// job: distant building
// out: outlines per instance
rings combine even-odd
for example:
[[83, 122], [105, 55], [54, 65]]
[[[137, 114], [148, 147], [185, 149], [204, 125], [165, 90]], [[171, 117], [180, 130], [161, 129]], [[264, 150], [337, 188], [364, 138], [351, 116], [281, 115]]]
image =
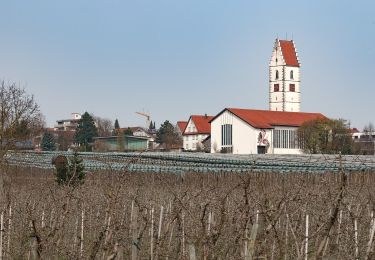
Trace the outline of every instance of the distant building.
[[177, 131], [182, 135], [188, 123], [187, 121], [178, 121], [177, 124]]
[[58, 123], [54, 126], [55, 130], [60, 130], [65, 131], [76, 130], [77, 127], [80, 119], [81, 119], [81, 114], [77, 113], [72, 113], [72, 118], [70, 119], [64, 119], [55, 121]]
[[183, 146], [184, 150], [189, 151], [203, 150], [204, 148], [202, 144], [202, 141], [210, 135], [211, 127], [209, 121], [213, 118], [212, 116], [204, 115], [191, 115], [185, 127], [183, 134]]
[[375, 155], [375, 132], [360, 132], [356, 129], [358, 131], [352, 131], [352, 137], [354, 142], [357, 146], [360, 154], [369, 155]]
[[295, 45], [293, 41], [282, 40], [276, 39], [273, 50], [271, 60], [269, 66], [269, 109], [273, 111], [278, 111], [299, 112], [301, 104], [300, 73], [300, 64]]
[[150, 150], [154, 149], [156, 145], [155, 144], [155, 137], [156, 139], [155, 133], [150, 132], [148, 129], [141, 127], [137, 126], [135, 127], [128, 127], [120, 128], [120, 132], [123, 132], [129, 129], [132, 132], [133, 136], [147, 138], [148, 141], [147, 146]]
[[263, 154], [267, 153], [274, 154], [302, 154], [302, 150], [297, 135], [298, 127], [302, 125], [305, 121], [321, 118], [327, 118], [319, 113], [283, 112], [279, 111], [259, 110], [231, 108], [225, 108], [210, 121], [211, 125], [211, 152], [216, 153], [220, 152], [224, 153], [243, 154]]
[[144, 151], [148, 150], [148, 138], [144, 137], [136, 136], [125, 135], [121, 137], [117, 136], [103, 137], [95, 137], [94, 140], [94, 151], [102, 152], [125, 151]]

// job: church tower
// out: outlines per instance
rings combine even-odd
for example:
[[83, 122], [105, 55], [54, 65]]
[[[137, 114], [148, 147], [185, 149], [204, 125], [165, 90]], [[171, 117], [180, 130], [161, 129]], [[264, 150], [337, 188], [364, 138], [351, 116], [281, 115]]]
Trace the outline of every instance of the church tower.
[[269, 110], [275, 111], [300, 112], [300, 105], [301, 101], [300, 94], [300, 65], [297, 52], [293, 41], [283, 40], [276, 39], [273, 49], [272, 56], [269, 66]]

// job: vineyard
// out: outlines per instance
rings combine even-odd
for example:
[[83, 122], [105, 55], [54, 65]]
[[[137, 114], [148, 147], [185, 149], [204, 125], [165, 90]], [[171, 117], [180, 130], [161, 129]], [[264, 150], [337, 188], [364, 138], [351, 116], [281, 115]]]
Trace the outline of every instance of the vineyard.
[[0, 179], [0, 259], [163, 259], [167, 260], [182, 259], [222, 259], [375, 259], [374, 237], [375, 233], [375, 174], [373, 157], [331, 156], [248, 156], [197, 154], [148, 153], [136, 154], [127, 153], [111, 154], [82, 153], [87, 172], [85, 183], [78, 187], [58, 186], [50, 160], [59, 153], [24, 153], [11, 153], [6, 156], [7, 164], [2, 165]]
[[[256, 172], [279, 172], [283, 173], [294, 172], [316, 173], [337, 172], [343, 167], [346, 171], [356, 172], [361, 171], [375, 171], [375, 156], [349, 156], [327, 155], [240, 155], [218, 154], [192, 153], [164, 153], [146, 152], [144, 153], [79, 153], [84, 160], [86, 170], [126, 170], [132, 172], [155, 173], [221, 173], [225, 172], [240, 173], [251, 171]], [[53, 169], [52, 158], [57, 155], [64, 155], [71, 158], [72, 153], [64, 152], [44, 152], [40, 153], [30, 152], [12, 152], [7, 155], [7, 162], [12, 165], [19, 165], [49, 169]]]

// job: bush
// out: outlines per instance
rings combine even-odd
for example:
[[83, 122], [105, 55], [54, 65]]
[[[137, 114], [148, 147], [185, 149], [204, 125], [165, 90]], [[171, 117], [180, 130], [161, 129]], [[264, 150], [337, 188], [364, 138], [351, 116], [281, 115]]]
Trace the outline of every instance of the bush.
[[73, 158], [69, 159], [69, 161], [63, 156], [59, 156], [54, 159], [54, 163], [56, 168], [56, 180], [59, 185], [63, 185], [76, 186], [84, 183], [85, 175], [83, 161], [79, 156], [77, 151], [75, 151], [73, 155]]

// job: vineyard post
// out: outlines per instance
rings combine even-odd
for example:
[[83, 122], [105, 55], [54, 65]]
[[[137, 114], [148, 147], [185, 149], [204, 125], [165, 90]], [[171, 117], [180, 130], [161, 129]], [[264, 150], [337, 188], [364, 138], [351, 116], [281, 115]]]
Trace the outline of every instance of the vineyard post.
[[184, 213], [182, 213], [182, 258], [186, 257], [185, 256], [185, 234], [184, 219]]
[[9, 209], [9, 213], [8, 226], [8, 230], [7, 245], [7, 252], [9, 255], [10, 249], [11, 233], [12, 215], [12, 207], [10, 204]]
[[339, 247], [339, 243], [340, 231], [342, 220], [342, 211], [341, 209], [339, 213], [338, 224], [338, 228], [336, 242], [338, 249]]
[[150, 260], [153, 260], [153, 239], [154, 231], [153, 233], [154, 225], [154, 208], [152, 207], [151, 211], [150, 215], [151, 213], [151, 219], [150, 236]]
[[75, 225], [75, 229], [73, 243], [73, 251], [75, 251], [77, 243], [78, 231], [79, 218], [77, 215]]
[[357, 217], [355, 217], [354, 220], [354, 231], [355, 247], [355, 259], [358, 259], [358, 253], [359, 255], [358, 246], [358, 230]]
[[259, 226], [259, 210], [257, 210], [256, 216], [256, 220], [252, 227], [249, 240], [248, 253], [248, 258], [249, 260], [253, 259], [253, 255], [255, 251], [255, 243], [258, 230]]
[[41, 220], [41, 224], [42, 230], [44, 228], [45, 224], [45, 212], [43, 208]]
[[364, 258], [365, 260], [369, 259], [369, 257], [371, 250], [374, 236], [375, 230], [375, 222], [374, 213], [372, 210], [371, 215], [370, 229], [369, 240], [367, 246], [365, 258]]
[[130, 222], [131, 228], [132, 239], [131, 252], [131, 259], [133, 260], [137, 260], [137, 253], [138, 247], [137, 249], [138, 243], [138, 236], [137, 227], [138, 211], [138, 207], [134, 207], [134, 200], [132, 203], [131, 224]]
[[162, 226], [163, 212], [163, 206], [161, 206], [160, 211], [159, 227], [158, 230], [158, 237], [157, 235], [158, 240], [160, 239]]
[[3, 246], [2, 248], [3, 242], [3, 216], [4, 216], [3, 212], [1, 212], [0, 219], [0, 260], [4, 259], [3, 258], [3, 253], [2, 255], [3, 250]]
[[310, 215], [306, 214], [306, 219], [305, 234], [305, 260], [309, 259], [308, 258], [308, 247], [309, 231], [309, 216]]
[[84, 238], [84, 209], [82, 209], [81, 216], [81, 231], [80, 246], [80, 255], [82, 259], [83, 256], [83, 248], [84, 244], [83, 246]]
[[194, 244], [190, 243], [192, 244], [189, 244], [189, 260], [196, 260], [196, 255], [195, 248]]
[[286, 225], [285, 236], [285, 243], [284, 254], [284, 258], [285, 260], [287, 259], [287, 255], [288, 249], [287, 251], [288, 239], [288, 230], [289, 226], [288, 225], [288, 221], [286, 221]]

